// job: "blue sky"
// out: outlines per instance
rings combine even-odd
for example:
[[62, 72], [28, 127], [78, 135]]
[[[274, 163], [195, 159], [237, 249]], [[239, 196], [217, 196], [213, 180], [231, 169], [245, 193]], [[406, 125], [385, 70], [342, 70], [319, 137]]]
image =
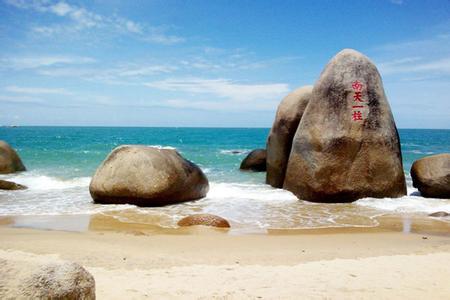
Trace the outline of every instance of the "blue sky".
[[450, 128], [450, 5], [448, 1], [377, 0], [369, 1], [173, 1], [136, 1], [98, 0], [94, 1], [0, 0], [0, 124], [44, 125], [149, 126], [190, 126], [271, 127], [278, 102], [290, 91], [303, 85], [314, 84], [326, 63], [343, 48], [353, 48], [369, 56], [378, 65], [398, 128]]

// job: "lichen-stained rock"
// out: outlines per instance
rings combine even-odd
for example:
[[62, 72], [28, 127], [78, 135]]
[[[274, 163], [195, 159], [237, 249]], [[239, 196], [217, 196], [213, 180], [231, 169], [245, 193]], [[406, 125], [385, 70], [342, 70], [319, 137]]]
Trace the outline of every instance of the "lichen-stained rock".
[[267, 150], [267, 163], [266, 183], [277, 188], [282, 188], [293, 139], [299, 123], [310, 99], [313, 86], [306, 86], [299, 88], [287, 95], [279, 104], [274, 122], [268, 137], [266, 150]]
[[241, 163], [240, 168], [242, 170], [252, 171], [257, 172], [262, 172], [266, 171], [266, 150], [264, 149], [255, 149], [248, 154]]
[[284, 188], [292, 192], [300, 199], [316, 202], [350, 202], [365, 197], [399, 197], [406, 194], [406, 186], [403, 168], [399, 137], [390, 107], [385, 95], [381, 78], [374, 64], [366, 57], [357, 51], [346, 49], [337, 54], [328, 64], [314, 86], [311, 99], [303, 115], [294, 138], [284, 184]]
[[134, 204], [140, 206], [159, 206], [197, 199], [204, 197], [208, 191], [209, 185], [207, 178], [198, 166], [183, 158], [175, 149], [160, 148], [136, 145], [124, 145], [114, 149], [96, 171], [91, 181], [89, 189], [92, 197], [96, 203], [109, 204]]
[[434, 155], [422, 158], [414, 162], [411, 169], [411, 176], [413, 180], [413, 186], [419, 189], [421, 195], [425, 197], [450, 199], [450, 154], [448, 153]]
[[33, 260], [6, 260], [0, 258], [0, 299], [38, 299], [73, 300], [77, 299], [90, 300], [95, 299], [95, 282], [93, 276], [80, 265], [75, 263], [62, 261], [41, 263]]
[[178, 222], [178, 225], [183, 227], [186, 226], [192, 226], [197, 225], [210, 226], [222, 228], [229, 228], [230, 226], [229, 222], [225, 219], [219, 216], [214, 215], [210, 214], [195, 214], [186, 217], [182, 219]]
[[25, 171], [26, 169], [17, 153], [10, 145], [5, 142], [0, 140], [0, 174], [5, 174], [12, 173], [20, 171]]

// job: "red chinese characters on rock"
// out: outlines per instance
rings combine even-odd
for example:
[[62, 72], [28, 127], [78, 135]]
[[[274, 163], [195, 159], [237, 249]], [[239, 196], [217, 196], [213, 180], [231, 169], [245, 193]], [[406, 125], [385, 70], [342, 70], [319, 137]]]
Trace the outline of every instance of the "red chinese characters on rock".
[[355, 121], [364, 121], [363, 115], [361, 109], [364, 108], [364, 102], [365, 102], [362, 97], [363, 84], [357, 80], [352, 83], [352, 88], [354, 92], [353, 96], [354, 104], [352, 107], [353, 111], [352, 112], [352, 120]]

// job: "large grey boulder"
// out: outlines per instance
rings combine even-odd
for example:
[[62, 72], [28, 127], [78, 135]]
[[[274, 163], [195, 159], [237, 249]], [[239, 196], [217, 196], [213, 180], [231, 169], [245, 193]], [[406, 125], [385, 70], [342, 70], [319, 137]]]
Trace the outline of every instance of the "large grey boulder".
[[7, 260], [0, 258], [0, 299], [39, 299], [72, 300], [83, 299], [87, 300], [95, 299], [95, 282], [93, 276], [81, 266], [75, 263], [67, 262], [61, 262], [45, 263], [33, 261]]
[[5, 174], [12, 173], [20, 171], [24, 171], [26, 170], [20, 158], [14, 149], [8, 144], [4, 141], [0, 141], [0, 174]]
[[411, 169], [411, 176], [413, 180], [413, 186], [417, 188], [423, 197], [440, 198], [445, 198], [450, 199], [450, 154], [448, 153], [435, 155], [422, 158], [414, 162]]
[[268, 137], [266, 151], [267, 149], [267, 164], [266, 183], [277, 188], [282, 188], [293, 139], [297, 128], [311, 96], [313, 86], [305, 86], [300, 88], [299, 88], [287, 95], [280, 103], [277, 110], [274, 122]]
[[126, 145], [115, 148], [97, 170], [92, 179], [89, 187], [91, 195], [96, 203], [111, 204], [134, 204], [140, 206], [158, 206], [203, 198], [206, 194], [209, 188], [208, 180], [199, 167], [182, 157], [176, 150], [134, 145]]
[[347, 49], [338, 53], [327, 65], [314, 87], [310, 101], [304, 113], [294, 138], [283, 188], [293, 192], [300, 199], [316, 202], [350, 202], [365, 197], [399, 197], [406, 194], [406, 187], [399, 138], [397, 130], [389, 104], [385, 95], [381, 78], [374, 64], [367, 57], [356, 51]]

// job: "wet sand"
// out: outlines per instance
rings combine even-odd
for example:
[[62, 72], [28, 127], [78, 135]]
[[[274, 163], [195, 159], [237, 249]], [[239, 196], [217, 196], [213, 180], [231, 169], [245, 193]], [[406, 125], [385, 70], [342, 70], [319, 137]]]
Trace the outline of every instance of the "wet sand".
[[[61, 259], [79, 262], [95, 276], [98, 299], [176, 299], [180, 298], [227, 299], [351, 299], [447, 299], [450, 292], [450, 267], [450, 229], [449, 224], [430, 218], [405, 221], [394, 218], [385, 217], [377, 228], [294, 230], [270, 230], [266, 233], [237, 235], [225, 230], [216, 230], [204, 227], [195, 227], [183, 229], [163, 229], [142, 224], [123, 223], [109, 216], [99, 215], [88, 218], [88, 231], [74, 231], [41, 230], [15, 227], [17, 218], [0, 219], [0, 258], [24, 260], [46, 260]], [[67, 224], [74, 224], [76, 217], [69, 217]], [[59, 223], [64, 223], [60, 215]], [[22, 226], [26, 223], [22, 216]]]

